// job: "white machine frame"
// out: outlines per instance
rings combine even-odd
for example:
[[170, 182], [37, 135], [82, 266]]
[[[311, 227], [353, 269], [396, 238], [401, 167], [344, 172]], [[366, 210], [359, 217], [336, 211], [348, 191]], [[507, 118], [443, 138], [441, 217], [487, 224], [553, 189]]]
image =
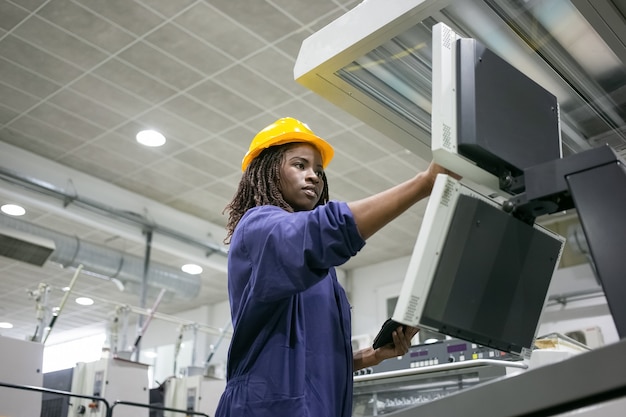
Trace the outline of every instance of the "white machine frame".
[[[407, 0], [392, 2], [385, 0], [367, 0], [313, 34], [303, 41], [294, 69], [294, 77], [297, 82], [391, 138], [405, 148], [427, 161], [432, 159], [430, 132], [418, 131], [415, 126], [389, 108], [386, 104], [373, 98], [341, 78], [337, 72], [360, 58], [429, 17], [445, 24], [457, 33], [463, 32], [450, 18], [445, 9], [453, 5], [463, 15], [459, 24], [480, 32], [479, 40], [494, 52], [558, 97], [561, 102], [568, 98], [570, 91], [548, 66], [522, 42], [516, 34], [504, 25], [498, 24], [500, 18], [484, 3], [471, 0]], [[422, 97], [430, 103], [432, 97]]]

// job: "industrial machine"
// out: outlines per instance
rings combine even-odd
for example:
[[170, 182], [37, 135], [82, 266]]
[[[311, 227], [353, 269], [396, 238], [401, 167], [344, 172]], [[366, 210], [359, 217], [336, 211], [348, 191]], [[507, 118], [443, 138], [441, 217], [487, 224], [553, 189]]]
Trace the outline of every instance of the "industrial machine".
[[[119, 358], [104, 358], [97, 361], [88, 363], [78, 363], [74, 369], [71, 392], [77, 394], [96, 397], [102, 397], [112, 404], [116, 401], [121, 401], [144, 404], [149, 404], [148, 365]], [[107, 417], [106, 412], [98, 402], [89, 399], [75, 398], [71, 401], [68, 417]], [[115, 417], [148, 417], [148, 409], [125, 406], [116, 408]]]
[[[168, 379], [165, 383], [164, 390], [164, 407], [182, 410], [200, 412], [212, 416], [214, 416], [217, 405], [226, 385], [226, 380], [207, 377], [202, 374], [188, 376]], [[180, 416], [180, 413], [168, 412], [164, 412], [164, 417], [175, 417]]]
[[451, 338], [412, 346], [406, 354], [394, 360], [386, 360], [375, 366], [355, 372], [354, 383], [353, 417], [362, 417], [389, 414], [419, 404], [441, 398], [456, 392], [499, 378], [525, 371], [528, 366], [518, 355], [479, 345], [460, 339]]
[[[43, 345], [39, 343], [9, 338], [0, 336], [0, 352], [2, 352], [2, 364], [0, 368], [0, 382], [8, 383], [17, 385], [42, 386], [43, 380], [42, 370], [43, 356]], [[23, 417], [39, 416], [41, 411], [42, 394], [37, 392], [31, 392], [4, 387], [0, 387], [0, 416]]]
[[[44, 392], [42, 394], [41, 417], [67, 417], [69, 413], [69, 409], [71, 401], [69, 396], [59, 395], [54, 393]], [[69, 368], [50, 372], [44, 373], [43, 378], [43, 388], [65, 392], [71, 392], [71, 387], [73, 376], [74, 368]]]
[[[357, 408], [354, 415], [378, 415], [390, 411], [397, 417], [421, 416], [444, 417], [456, 415], [502, 417], [525, 416], [623, 416], [626, 403], [626, 370], [623, 359], [626, 352], [626, 284], [624, 280], [626, 236], [626, 169], [624, 160], [609, 146], [590, 147], [580, 139], [594, 135], [577, 121], [581, 108], [588, 106], [601, 123], [611, 127], [610, 133], [623, 138], [622, 117], [604, 104], [613, 101], [580, 73], [572, 77], [572, 69], [580, 67], [564, 58], [561, 47], [548, 46], [551, 33], [542, 13], [527, 9], [538, 2], [409, 0], [392, 4], [381, 0], [363, 2], [304, 41], [294, 71], [296, 80], [397, 141], [426, 160], [432, 159], [463, 177], [463, 184], [482, 187], [512, 221], [532, 226], [538, 217], [573, 209], [578, 212], [598, 279], [601, 283], [620, 338], [619, 342], [508, 378], [498, 378], [466, 390], [457, 390], [441, 398], [420, 402], [424, 396], [405, 391], [412, 383], [404, 378], [380, 400], [381, 389], [372, 390], [360, 403], [368, 414]], [[530, 344], [527, 334], [516, 347], [517, 330], [536, 328], [538, 318], [523, 313], [510, 316], [516, 321], [531, 320], [518, 327], [501, 320], [515, 306], [503, 301], [496, 287], [507, 282], [507, 274], [497, 274], [496, 280], [480, 281], [481, 288], [471, 288], [471, 280], [454, 281], [462, 275], [457, 269], [444, 275], [445, 285], [429, 288], [432, 280], [406, 297], [395, 317], [400, 323], [415, 324], [406, 317], [422, 312], [429, 299], [445, 300], [464, 295], [462, 288], [470, 289], [475, 306], [464, 306], [467, 315], [451, 314], [443, 308], [456, 303], [437, 303], [431, 313], [436, 331], [477, 341], [485, 335], [481, 328], [499, 340], [495, 347], [524, 355]], [[455, 35], [463, 30], [473, 30], [487, 46]], [[466, 261], [463, 250], [443, 267]], [[479, 228], [491, 214], [464, 225]], [[530, 32], [539, 34], [536, 42], [523, 43]], [[387, 406], [398, 403], [413, 403], [400, 411]], [[424, 270], [410, 265], [409, 276]], [[381, 374], [373, 373], [355, 378], [378, 378]], [[562, 144], [566, 144], [571, 153], [563, 157]], [[502, 32], [514, 34], [515, 38], [499, 36]], [[483, 313], [480, 320], [474, 320], [474, 312]], [[550, 19], [560, 23], [568, 19], [559, 14], [560, 19]], [[504, 242], [515, 248], [515, 238]], [[508, 61], [500, 60], [496, 54], [508, 56]], [[546, 292], [531, 285], [528, 290]], [[581, 6], [591, 2], [571, 1]], [[431, 226], [426, 218], [422, 228]], [[442, 203], [451, 195], [442, 195]], [[570, 17], [577, 17], [576, 7]]]

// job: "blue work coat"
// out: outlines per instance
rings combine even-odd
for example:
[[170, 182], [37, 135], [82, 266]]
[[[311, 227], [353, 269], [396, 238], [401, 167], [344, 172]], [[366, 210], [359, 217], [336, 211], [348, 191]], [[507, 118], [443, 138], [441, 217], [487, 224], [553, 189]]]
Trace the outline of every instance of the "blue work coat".
[[229, 252], [228, 281], [233, 330], [227, 366], [227, 385], [216, 412], [216, 417], [350, 417], [352, 413], [352, 379], [353, 365], [350, 308], [345, 292], [338, 282], [334, 267], [343, 264], [366, 244], [358, 232], [351, 212], [345, 203], [330, 202], [311, 211], [290, 213], [276, 206], [262, 206], [251, 209], [242, 217], [233, 234]]

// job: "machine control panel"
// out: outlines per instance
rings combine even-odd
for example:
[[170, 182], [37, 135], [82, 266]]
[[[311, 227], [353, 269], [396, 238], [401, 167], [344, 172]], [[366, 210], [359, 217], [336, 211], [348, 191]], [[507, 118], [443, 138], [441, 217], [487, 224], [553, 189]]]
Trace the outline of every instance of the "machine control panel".
[[459, 339], [448, 339], [445, 340], [411, 346], [407, 354], [396, 359], [391, 359], [381, 362], [379, 365], [359, 370], [354, 373], [355, 376], [429, 366], [447, 363], [467, 361], [479, 359], [486, 359], [518, 361], [522, 359], [520, 356], [475, 344], [470, 342]]

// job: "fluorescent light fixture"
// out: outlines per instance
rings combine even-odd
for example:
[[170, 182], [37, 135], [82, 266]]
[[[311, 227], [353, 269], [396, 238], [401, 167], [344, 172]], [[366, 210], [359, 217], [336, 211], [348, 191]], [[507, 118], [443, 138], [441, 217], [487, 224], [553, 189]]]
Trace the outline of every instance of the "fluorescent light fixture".
[[164, 145], [166, 141], [164, 135], [154, 130], [144, 130], [137, 133], [136, 138], [137, 142], [145, 146], [152, 147], [158, 147]]
[[94, 300], [90, 298], [86, 297], [79, 297], [75, 300], [77, 304], [85, 306], [93, 305], [94, 304]]
[[9, 329], [13, 328], [13, 324], [8, 322], [0, 322], [0, 328], [3, 329]]
[[197, 275], [202, 273], [204, 269], [200, 266], [196, 264], [186, 264], [181, 267], [182, 271], [192, 275]]
[[5, 204], [0, 207], [1, 211], [8, 215], [15, 216], [20, 216], [24, 215], [26, 211], [25, 210], [24, 208], [18, 205], [14, 204]]

